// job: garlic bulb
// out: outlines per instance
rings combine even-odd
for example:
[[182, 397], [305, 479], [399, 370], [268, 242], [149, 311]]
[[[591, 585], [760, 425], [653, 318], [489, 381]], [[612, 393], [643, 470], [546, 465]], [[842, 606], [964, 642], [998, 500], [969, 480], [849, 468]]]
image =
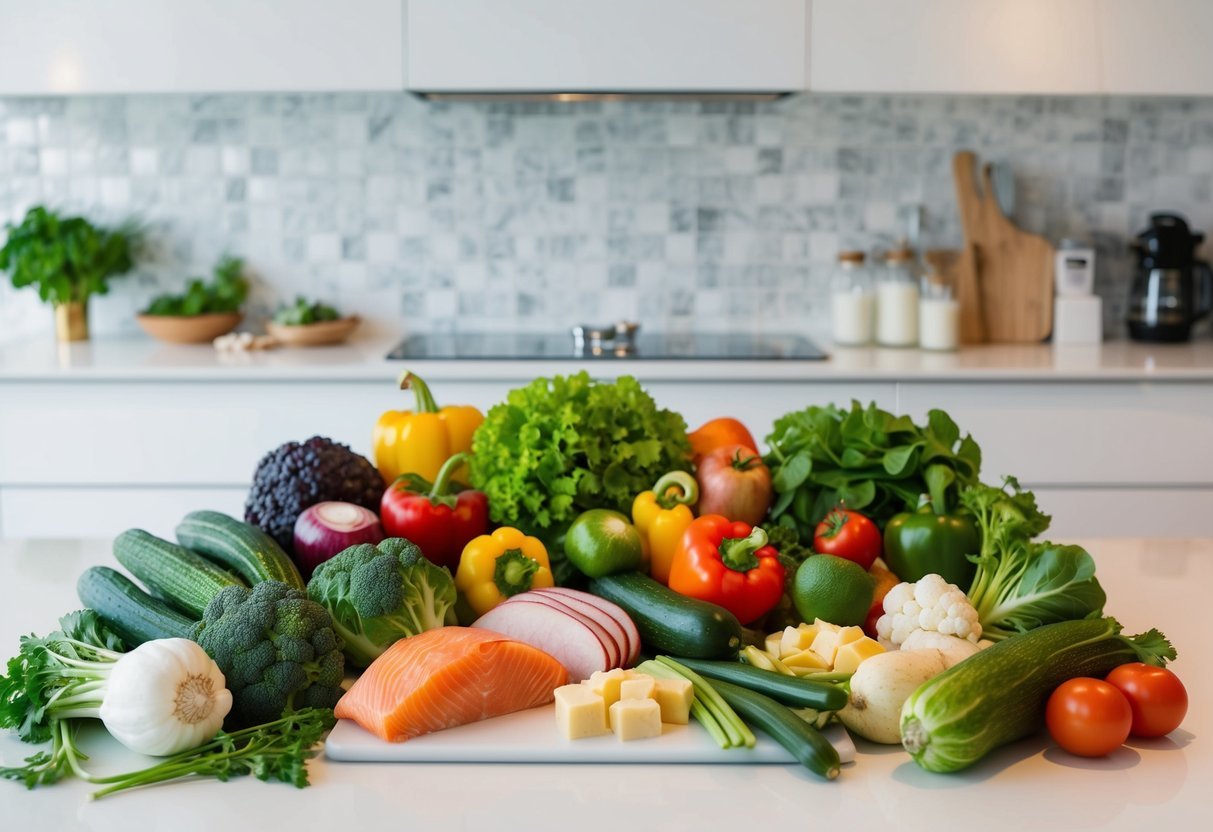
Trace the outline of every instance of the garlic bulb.
[[227, 690], [224, 676], [215, 663], [198, 644], [187, 639], [171, 638], [149, 641], [122, 656], [110, 672], [99, 715], [110, 734], [132, 751], [157, 756], [165, 756], [196, 747], [211, 739], [220, 728], [232, 705], [231, 693]]

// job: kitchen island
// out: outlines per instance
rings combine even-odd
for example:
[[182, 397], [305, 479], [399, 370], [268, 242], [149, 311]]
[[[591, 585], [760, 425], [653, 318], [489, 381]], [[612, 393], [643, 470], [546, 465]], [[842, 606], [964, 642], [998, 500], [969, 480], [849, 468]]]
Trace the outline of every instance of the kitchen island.
[[1058, 533], [1074, 536], [1208, 535], [1213, 500], [1213, 341], [1163, 346], [1110, 341], [1100, 347], [1055, 349], [1047, 345], [991, 345], [945, 353], [873, 348], [835, 351], [827, 361], [575, 360], [439, 360], [404, 362], [384, 359], [399, 335], [370, 333], [344, 346], [221, 355], [209, 346], [164, 345], [145, 338], [101, 338], [84, 344], [58, 345], [46, 338], [0, 347], [0, 538], [112, 536], [129, 526], [146, 524], [148, 513], [164, 522], [147, 530], [164, 535], [188, 510], [207, 507], [239, 515], [256, 461], [279, 444], [320, 434], [369, 453], [371, 428], [381, 411], [412, 407], [412, 396], [396, 390], [397, 375], [407, 368], [428, 380], [439, 402], [490, 408], [511, 389], [540, 376], [586, 370], [602, 378], [633, 373], [661, 405], [681, 412], [691, 427], [722, 414], [742, 419], [760, 442], [780, 415], [816, 404], [870, 402], [921, 421], [932, 407], [943, 409], [981, 444], [986, 481], [1011, 473], [1037, 492]]
[[[5, 829], [94, 830], [335, 829], [339, 828], [601, 830], [638, 829], [901, 829], [926, 831], [996, 829], [1087, 829], [1198, 828], [1213, 810], [1213, 748], [1207, 735], [1213, 727], [1213, 677], [1207, 644], [1206, 591], [1213, 583], [1213, 539], [1175, 540], [1080, 540], [1092, 553], [1109, 600], [1106, 609], [1134, 633], [1156, 626], [1168, 634], [1181, 656], [1172, 666], [1187, 686], [1191, 710], [1182, 726], [1165, 739], [1133, 741], [1104, 759], [1078, 759], [1063, 753], [1042, 736], [1015, 743], [960, 775], [932, 775], [918, 769], [901, 749], [861, 743], [859, 757], [830, 784], [797, 766], [614, 766], [342, 764], [316, 759], [311, 766], [312, 787], [302, 791], [245, 778], [227, 783], [197, 781], [155, 787], [91, 803], [87, 784], [71, 780], [29, 793], [16, 783], [0, 783]], [[107, 541], [0, 541], [0, 582], [8, 588], [8, 599], [0, 608], [0, 643], [6, 657], [16, 652], [19, 634], [53, 630], [58, 615], [78, 607], [74, 589], [75, 576], [92, 564], [114, 564]], [[96, 772], [117, 772], [144, 764], [99, 731], [85, 738]], [[0, 761], [9, 766], [32, 751], [9, 735], [0, 737]]]

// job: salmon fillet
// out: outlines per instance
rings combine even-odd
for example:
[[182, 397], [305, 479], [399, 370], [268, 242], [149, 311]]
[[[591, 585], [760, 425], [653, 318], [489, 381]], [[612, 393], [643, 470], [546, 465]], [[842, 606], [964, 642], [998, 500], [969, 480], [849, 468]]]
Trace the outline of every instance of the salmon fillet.
[[538, 706], [552, 701], [554, 689], [567, 683], [567, 672], [557, 660], [540, 650], [490, 630], [450, 626], [436, 629], [396, 642], [371, 664], [342, 697], [335, 708], [336, 717], [350, 719], [386, 741], [399, 742], [424, 734]]

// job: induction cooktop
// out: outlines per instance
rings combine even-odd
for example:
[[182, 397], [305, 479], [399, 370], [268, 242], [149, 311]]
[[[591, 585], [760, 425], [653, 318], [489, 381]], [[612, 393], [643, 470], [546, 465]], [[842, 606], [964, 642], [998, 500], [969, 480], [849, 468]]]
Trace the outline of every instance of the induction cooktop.
[[790, 360], [805, 361], [824, 360], [828, 356], [805, 337], [788, 334], [766, 334], [762, 335], [699, 333], [694, 334], [638, 333], [627, 343], [579, 343], [568, 333], [459, 333], [420, 334], [409, 336], [386, 356], [393, 360], [552, 360]]

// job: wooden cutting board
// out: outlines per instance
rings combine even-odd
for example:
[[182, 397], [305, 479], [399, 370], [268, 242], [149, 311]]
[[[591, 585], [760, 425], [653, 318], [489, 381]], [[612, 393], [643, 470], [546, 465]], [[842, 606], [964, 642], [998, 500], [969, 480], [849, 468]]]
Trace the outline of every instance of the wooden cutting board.
[[976, 155], [968, 151], [956, 153], [953, 162], [955, 186], [965, 240], [965, 249], [959, 274], [958, 297], [961, 307], [961, 339], [968, 344], [981, 339], [998, 343], [1027, 343], [1043, 341], [1051, 333], [1054, 289], [1053, 276], [1054, 247], [1043, 237], [1023, 231], [1001, 212], [994, 195], [990, 164], [983, 167], [979, 184]]
[[[467, 763], [664, 764], [786, 764], [796, 762], [788, 752], [764, 734], [757, 731], [755, 747], [721, 750], [702, 727], [695, 723], [688, 725], [664, 725], [662, 737], [622, 742], [611, 734], [572, 741], [563, 738], [557, 730], [553, 705], [549, 705], [440, 731], [399, 743], [387, 743], [348, 720], [339, 720], [325, 742], [325, 756], [330, 760], [356, 762]], [[856, 746], [840, 725], [830, 725], [823, 733], [839, 752], [842, 763], [854, 761]]]

